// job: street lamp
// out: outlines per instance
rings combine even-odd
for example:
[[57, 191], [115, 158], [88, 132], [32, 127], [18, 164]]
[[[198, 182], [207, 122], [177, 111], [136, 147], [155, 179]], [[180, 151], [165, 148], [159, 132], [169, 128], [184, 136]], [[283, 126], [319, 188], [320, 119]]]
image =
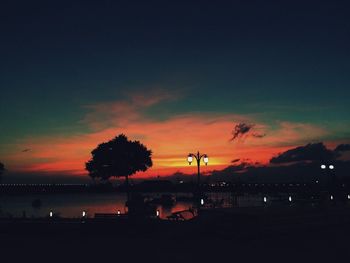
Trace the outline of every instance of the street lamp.
[[187, 160], [190, 166], [195, 158], [197, 165], [197, 185], [198, 203], [198, 210], [200, 206], [200, 197], [201, 199], [200, 190], [200, 163], [202, 158], [205, 165], [208, 165], [209, 159], [207, 155], [208, 154], [200, 154], [198, 150], [196, 154], [190, 153], [188, 155]]
[[[331, 164], [331, 165], [328, 166], [328, 169], [332, 170], [335, 169], [335, 166]], [[323, 164], [321, 165], [321, 169], [325, 170], [326, 168], [327, 170], [327, 165]]]
[[[327, 173], [327, 182], [328, 192], [331, 192], [331, 187], [330, 183], [332, 182], [330, 182], [332, 179], [334, 185], [335, 176], [334, 178], [334, 176], [331, 177], [329, 173]], [[335, 168], [336, 167], [332, 164], [328, 165], [328, 168], [326, 164], [321, 164], [321, 166], [320, 166], [322, 170], [334, 170]], [[330, 194], [330, 199], [332, 200], [335, 198], [331, 195]], [[332, 190], [334, 190], [333, 187], [334, 186], [333, 184], [332, 186]]]

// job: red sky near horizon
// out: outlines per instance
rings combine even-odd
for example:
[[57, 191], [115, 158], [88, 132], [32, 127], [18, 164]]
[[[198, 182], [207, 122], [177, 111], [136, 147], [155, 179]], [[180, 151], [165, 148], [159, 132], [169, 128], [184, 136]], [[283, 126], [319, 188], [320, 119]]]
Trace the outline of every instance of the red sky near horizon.
[[[311, 142], [327, 135], [327, 131], [319, 127], [310, 124], [286, 122], [278, 122], [272, 127], [260, 121], [257, 116], [249, 116], [230, 114], [206, 113], [191, 113], [173, 116], [161, 120], [145, 115], [146, 110], [153, 106], [173, 98], [165, 93], [156, 93], [148, 96], [130, 95], [128, 101], [119, 101], [89, 105], [89, 111], [81, 122], [88, 127], [86, 132], [69, 134], [51, 134], [44, 136], [35, 136], [24, 138], [12, 147], [12, 151], [7, 156], [6, 160], [7, 167], [13, 171], [27, 173], [41, 173], [86, 176], [87, 172], [84, 169], [85, 163], [90, 157], [90, 152], [100, 143], [111, 139], [118, 134], [123, 133], [133, 140], [139, 140], [153, 151], [153, 167], [146, 172], [138, 174], [139, 177], [170, 175], [176, 172], [192, 173], [196, 171], [194, 167], [188, 165], [186, 158], [188, 153], [199, 151], [209, 156], [209, 165], [201, 167], [203, 172], [223, 168], [231, 164], [231, 160], [238, 159], [250, 162], [266, 164], [271, 157], [290, 148]], [[241, 122], [254, 124], [252, 130], [243, 136], [233, 141], [230, 140], [234, 126]], [[260, 138], [251, 135], [256, 133], [265, 135]], [[30, 150], [23, 153], [23, 147]]]

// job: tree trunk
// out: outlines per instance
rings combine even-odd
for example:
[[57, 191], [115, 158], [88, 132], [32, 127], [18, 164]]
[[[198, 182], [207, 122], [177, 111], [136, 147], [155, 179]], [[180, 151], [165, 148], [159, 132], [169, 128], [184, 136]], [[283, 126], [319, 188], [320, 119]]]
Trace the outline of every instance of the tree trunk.
[[126, 187], [127, 199], [127, 203], [129, 207], [130, 196], [129, 187], [129, 183], [128, 176], [127, 175], [125, 181]]

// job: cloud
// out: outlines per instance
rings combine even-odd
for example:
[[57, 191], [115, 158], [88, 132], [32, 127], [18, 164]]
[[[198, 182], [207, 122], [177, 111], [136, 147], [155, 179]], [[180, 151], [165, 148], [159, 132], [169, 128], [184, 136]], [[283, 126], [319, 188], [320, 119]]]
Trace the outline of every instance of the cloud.
[[232, 131], [232, 137], [230, 140], [230, 141], [234, 141], [241, 138], [246, 138], [249, 136], [253, 137], [254, 138], [262, 138], [266, 136], [266, 133], [256, 132], [251, 132], [256, 128], [256, 124], [250, 124], [241, 122], [236, 124], [235, 125]]
[[145, 119], [144, 111], [158, 104], [175, 100], [180, 96], [180, 95], [159, 89], [151, 90], [146, 93], [139, 94], [137, 93], [133, 93], [126, 95], [123, 99], [115, 101], [92, 104], [83, 106], [89, 111], [81, 122], [82, 124], [86, 124], [90, 128], [94, 130], [102, 130], [112, 126], [115, 127], [122, 127], [126, 124], [133, 121], [144, 121]]
[[302, 146], [301, 146], [291, 149], [279, 154], [275, 157], [271, 158], [270, 163], [275, 163], [273, 164], [280, 163], [285, 163], [305, 161], [314, 161], [333, 160], [336, 156], [336, 154], [332, 151], [326, 148], [326, 146], [322, 143], [316, 143], [312, 144], [313, 143]]
[[254, 133], [251, 135], [256, 138], [262, 138], [266, 136], [266, 134], [262, 134]]
[[245, 135], [249, 133], [254, 126], [253, 124], [241, 123], [239, 123], [235, 125], [233, 130], [232, 133], [232, 139], [231, 137], [230, 141], [233, 141], [244, 136]]
[[334, 151], [337, 152], [343, 152], [350, 151], [350, 144], [341, 144], [337, 146]]
[[[321, 171], [319, 163], [315, 161], [313, 162], [299, 162], [288, 165], [269, 166], [243, 165], [232, 165], [221, 170], [212, 172], [211, 177], [211, 181], [224, 181], [239, 182], [272, 183], [302, 182], [314, 182], [317, 180], [321, 183], [327, 181], [327, 174]], [[347, 177], [350, 169], [350, 161], [343, 161], [337, 160], [332, 162], [336, 168], [337, 178]]]

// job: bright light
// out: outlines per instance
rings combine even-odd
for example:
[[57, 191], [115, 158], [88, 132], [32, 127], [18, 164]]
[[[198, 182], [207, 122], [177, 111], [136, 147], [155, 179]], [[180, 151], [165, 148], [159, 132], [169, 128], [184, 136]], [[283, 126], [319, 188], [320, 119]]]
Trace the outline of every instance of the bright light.
[[333, 195], [331, 195], [330, 198], [330, 200], [333, 200]]
[[202, 197], [200, 201], [201, 205], [204, 205], [204, 199]]
[[292, 197], [290, 195], [288, 199], [290, 203], [291, 201], [292, 203]]
[[322, 164], [321, 167], [321, 169], [326, 169], [326, 165]]
[[192, 161], [193, 161], [193, 157], [189, 155], [187, 158], [188, 163], [191, 165]]
[[333, 170], [334, 169], [334, 165], [329, 165], [329, 169]]
[[120, 209], [119, 211], [118, 209], [117, 214], [120, 215], [121, 213]]
[[347, 199], [350, 200], [350, 195], [347, 195]]
[[53, 217], [53, 213], [54, 212], [50, 211], [49, 216], [52, 217]]
[[204, 163], [207, 165], [209, 161], [209, 159], [207, 155], [205, 155], [203, 159]]
[[86, 217], [86, 212], [84, 210], [82, 213], [82, 217]]
[[160, 215], [160, 211], [158, 209], [156, 212], [156, 216], [159, 217]]
[[267, 201], [267, 197], [264, 197], [263, 200], [265, 204]]

